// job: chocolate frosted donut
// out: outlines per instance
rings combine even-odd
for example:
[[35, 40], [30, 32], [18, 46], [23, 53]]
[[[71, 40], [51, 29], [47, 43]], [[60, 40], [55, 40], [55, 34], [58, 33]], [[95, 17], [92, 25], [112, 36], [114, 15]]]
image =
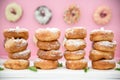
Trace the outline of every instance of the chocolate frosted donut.
[[48, 23], [50, 22], [48, 21], [50, 21], [52, 17], [52, 13], [50, 9], [47, 7], [43, 5], [44, 6], [39, 6], [35, 11], [35, 18], [39, 23], [44, 25]]

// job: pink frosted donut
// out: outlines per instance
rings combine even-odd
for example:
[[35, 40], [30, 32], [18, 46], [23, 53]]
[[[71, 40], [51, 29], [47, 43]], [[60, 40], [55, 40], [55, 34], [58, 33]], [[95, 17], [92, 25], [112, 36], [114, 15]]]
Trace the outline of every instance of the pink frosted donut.
[[112, 15], [110, 8], [107, 6], [101, 6], [99, 7], [95, 10], [95, 11], [93, 15], [93, 18], [96, 23], [96, 24], [103, 25], [104, 25], [110, 22]]

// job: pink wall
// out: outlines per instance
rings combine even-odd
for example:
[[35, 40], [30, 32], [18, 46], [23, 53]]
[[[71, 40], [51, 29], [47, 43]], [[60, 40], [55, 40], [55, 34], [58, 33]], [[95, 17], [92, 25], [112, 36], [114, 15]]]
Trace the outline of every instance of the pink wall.
[[[120, 59], [120, 33], [119, 29], [120, 25], [120, 8], [119, 10], [120, 4], [120, 0], [0, 0], [0, 57], [3, 58], [7, 58], [7, 53], [4, 48], [3, 46], [4, 42], [4, 38], [2, 33], [3, 29], [13, 27], [19, 26], [24, 27], [28, 29], [29, 29], [30, 36], [28, 40], [29, 43], [28, 48], [31, 49], [32, 53], [32, 55], [31, 59], [33, 59], [37, 57], [36, 54], [38, 48], [35, 45], [33, 41], [33, 37], [35, 30], [41, 27], [43, 28], [50, 27], [56, 27], [60, 29], [61, 31], [61, 36], [59, 40], [62, 43], [64, 37], [64, 33], [66, 29], [71, 27], [78, 26], [83, 26], [87, 28], [87, 30], [88, 34], [86, 40], [87, 44], [86, 51], [86, 58], [88, 58], [89, 51], [91, 50], [91, 43], [89, 39], [89, 35], [91, 30], [96, 29], [102, 27], [102, 26], [96, 25], [93, 20], [92, 18], [93, 12], [97, 6], [104, 5], [109, 5], [112, 10], [112, 14], [113, 14], [111, 22], [105, 26], [103, 26], [106, 29], [114, 30], [113, 31], [115, 35], [114, 41], [115, 39], [117, 42], [117, 47], [115, 57], [117, 60]], [[81, 12], [81, 17], [79, 23], [75, 24], [76, 25], [71, 25], [71, 26], [66, 24], [63, 20], [63, 15], [65, 8], [66, 8], [71, 4], [73, 4], [74, 3], [78, 5], [79, 5]], [[16, 23], [12, 23], [6, 20], [5, 15], [5, 7], [11, 2], [15, 2], [21, 5], [23, 9], [23, 15], [21, 19], [17, 22]], [[41, 25], [35, 20], [34, 16], [34, 12], [37, 7], [41, 5], [45, 5], [49, 7], [52, 11], [53, 15], [52, 19], [49, 24], [42, 26], [44, 25]], [[63, 48], [62, 44], [60, 49], [63, 53], [64, 51], [64, 46]]]

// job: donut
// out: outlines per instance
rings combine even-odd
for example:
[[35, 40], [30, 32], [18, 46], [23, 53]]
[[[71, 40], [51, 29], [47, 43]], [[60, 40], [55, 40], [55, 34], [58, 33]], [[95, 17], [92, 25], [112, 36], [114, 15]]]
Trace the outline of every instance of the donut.
[[80, 59], [82, 60], [67, 60], [66, 63], [66, 68], [69, 69], [76, 70], [83, 69], [87, 67], [87, 61], [84, 59]]
[[39, 59], [35, 61], [34, 64], [35, 67], [41, 69], [47, 70], [52, 69], [56, 69], [58, 66], [58, 61], [56, 60], [49, 60]]
[[84, 58], [85, 54], [85, 50], [78, 50], [76, 51], [65, 51], [64, 54], [64, 58], [67, 60], [79, 60]]
[[26, 40], [24, 39], [16, 39], [12, 38], [7, 40], [6, 41], [4, 45], [7, 52], [12, 53], [18, 52], [22, 51], [26, 49], [28, 44]]
[[96, 61], [93, 61], [92, 64], [92, 68], [95, 69], [102, 70], [106, 70], [115, 68], [116, 65], [114, 60], [100, 60]]
[[74, 5], [70, 5], [68, 9], [66, 10], [65, 10], [63, 18], [64, 18], [64, 21], [68, 24], [74, 24], [78, 22], [80, 18], [80, 10], [78, 6]]
[[102, 60], [100, 59], [110, 60], [114, 58], [114, 52], [108, 52], [96, 50], [94, 50], [94, 49], [90, 51], [90, 53], [89, 58], [93, 61]]
[[43, 6], [39, 6], [35, 11], [35, 18], [40, 24], [44, 25], [49, 23], [52, 17], [52, 13], [50, 9], [46, 6], [42, 5]]
[[36, 38], [41, 41], [52, 41], [57, 40], [60, 36], [60, 30], [57, 28], [48, 28], [44, 29], [40, 28], [36, 30], [35, 35]]
[[86, 37], [87, 33], [86, 29], [83, 27], [75, 27], [71, 28], [68, 28], [65, 32], [65, 37], [68, 39], [84, 39]]
[[6, 63], [3, 64], [5, 68], [16, 70], [18, 70], [27, 69], [29, 66], [29, 61], [27, 60], [21, 60], [23, 59], [16, 60], [10, 59], [4, 62]]
[[5, 15], [7, 20], [12, 22], [16, 22], [17, 21], [21, 18], [23, 11], [20, 5], [16, 3], [12, 3], [8, 4], [5, 10]]
[[93, 30], [90, 34], [90, 40], [93, 41], [112, 41], [114, 37], [114, 33], [110, 30], [104, 30], [102, 27], [101, 29], [97, 29]]
[[8, 53], [9, 58], [14, 59], [21, 59], [28, 60], [31, 54], [31, 51], [29, 49], [25, 49], [27, 50], [24, 50], [20, 52], [12, 53]]
[[57, 60], [61, 58], [62, 58], [62, 53], [58, 50], [52, 50], [48, 51], [42, 50], [39, 49], [37, 53], [38, 57], [42, 59], [51, 60]]
[[116, 47], [116, 41], [111, 42], [109, 41], [102, 41], [98, 42], [95, 42], [93, 45], [94, 49], [102, 51], [115, 51]]
[[3, 34], [6, 40], [8, 38], [14, 38], [12, 37], [17, 38], [22, 38], [27, 40], [29, 36], [28, 30], [24, 28], [20, 28], [18, 27], [14, 28], [4, 29]]
[[55, 40], [57, 41], [48, 41], [50, 42], [44, 41], [38, 41], [37, 44], [38, 48], [44, 50], [58, 50], [60, 48], [60, 44], [59, 41]]
[[112, 13], [110, 8], [107, 6], [102, 6], [98, 7], [95, 11], [93, 15], [93, 20], [94, 20], [96, 24], [101, 25], [105, 25], [109, 23], [112, 17]]
[[65, 46], [66, 50], [72, 51], [81, 50], [79, 49], [83, 50], [86, 46], [86, 42], [82, 39], [69, 39], [64, 41], [64, 48]]

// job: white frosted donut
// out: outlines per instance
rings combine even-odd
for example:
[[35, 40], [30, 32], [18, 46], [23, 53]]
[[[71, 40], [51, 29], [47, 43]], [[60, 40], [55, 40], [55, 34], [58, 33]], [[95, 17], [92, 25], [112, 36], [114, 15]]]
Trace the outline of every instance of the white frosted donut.
[[18, 20], [19, 20], [22, 15], [22, 11], [23, 13], [21, 6], [16, 3], [11, 3], [8, 5], [7, 6], [5, 10], [5, 14], [8, 21], [14, 22]]
[[68, 39], [84, 39], [86, 37], [87, 33], [86, 29], [83, 27], [75, 27], [71, 28], [68, 28], [65, 32], [65, 37]]
[[64, 47], [67, 48], [65, 49], [70, 51], [81, 50], [79, 49], [83, 50], [86, 46], [86, 44], [85, 40], [81, 39], [69, 39], [65, 41], [64, 42]]
[[96, 50], [105, 51], [115, 51], [116, 47], [116, 41], [111, 42], [109, 41], [101, 41], [99, 42], [95, 42], [93, 45], [93, 46]]
[[28, 44], [26, 40], [24, 39], [16, 39], [12, 38], [7, 40], [6, 41], [4, 45], [7, 52], [12, 53], [18, 52], [22, 51], [26, 49]]
[[103, 25], [104, 25], [110, 22], [112, 15], [111, 9], [107, 6], [101, 6], [99, 7], [95, 10], [95, 11], [93, 15], [93, 18], [96, 23], [96, 24]]
[[52, 17], [52, 13], [50, 9], [47, 7], [43, 5], [43, 6], [38, 7], [35, 12], [35, 18], [39, 23], [44, 25], [45, 24], [49, 23], [49, 21], [50, 21]]
[[41, 41], [52, 41], [57, 40], [60, 36], [60, 30], [57, 28], [48, 28], [44, 29], [40, 28], [36, 30], [35, 35], [36, 38]]

